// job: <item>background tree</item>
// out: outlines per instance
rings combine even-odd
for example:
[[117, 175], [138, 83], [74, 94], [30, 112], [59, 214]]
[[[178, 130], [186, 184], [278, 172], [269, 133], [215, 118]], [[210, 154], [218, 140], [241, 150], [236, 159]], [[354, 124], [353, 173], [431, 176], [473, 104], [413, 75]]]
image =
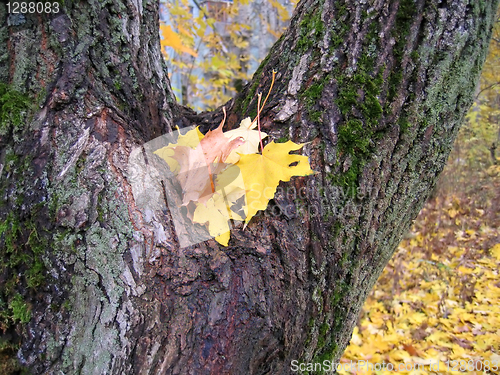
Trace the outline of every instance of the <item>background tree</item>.
[[318, 174], [286, 183], [265, 213], [244, 229], [234, 229], [229, 247], [222, 248], [214, 241], [179, 250], [168, 211], [142, 212], [136, 207], [127, 177], [127, 163], [130, 150], [178, 126], [201, 124], [204, 131], [219, 124], [221, 111], [197, 115], [175, 103], [162, 62], [158, 32], [158, 2], [102, 1], [51, 3], [62, 11], [52, 14], [7, 15], [5, 3], [0, 5], [0, 77], [9, 84], [1, 87], [1, 188], [0, 226], [1, 240], [0, 303], [4, 353], [20, 345], [18, 357], [33, 373], [267, 373], [290, 374], [290, 360], [338, 359], [349, 339], [363, 301], [426, 198], [444, 164], [474, 92], [485, 56], [498, 1], [343, 1], [305, 0], [298, 4], [288, 31], [280, 38], [245, 89], [227, 105], [230, 128], [246, 115], [256, 115], [256, 93], [269, 90], [272, 69], [277, 71], [275, 87], [262, 115], [263, 130], [275, 139], [311, 142], [303, 149]]
[[[425, 370], [438, 366], [443, 374], [453, 373], [452, 368], [457, 364], [467, 371], [487, 371], [488, 366], [500, 360], [496, 350], [498, 339], [496, 324], [491, 324], [500, 314], [500, 289], [495, 289], [495, 280], [500, 264], [500, 168], [491, 154], [491, 146], [498, 136], [498, 95], [493, 84], [498, 81], [498, 51], [494, 35], [499, 32], [498, 10], [489, 52], [481, 75], [479, 93], [456, 139], [452, 152], [435, 188], [407, 234], [378, 279], [364, 304], [350, 342], [341, 360], [348, 363], [363, 360], [373, 363], [391, 362], [397, 366], [404, 363], [409, 370], [413, 364], [429, 363]], [[472, 314], [463, 320], [465, 312]], [[352, 371], [339, 371], [341, 375]], [[451, 365], [448, 371], [446, 361]]]

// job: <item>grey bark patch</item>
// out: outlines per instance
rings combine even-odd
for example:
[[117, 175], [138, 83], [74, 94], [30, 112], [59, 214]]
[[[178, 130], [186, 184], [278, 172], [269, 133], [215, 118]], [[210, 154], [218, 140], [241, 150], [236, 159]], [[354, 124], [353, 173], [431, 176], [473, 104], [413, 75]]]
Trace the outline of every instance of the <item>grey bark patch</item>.
[[81, 154], [89, 138], [89, 134], [90, 132], [89, 128], [85, 128], [82, 133], [78, 138], [76, 142], [70, 149], [68, 153], [70, 156], [70, 158], [61, 171], [57, 177], [58, 180], [61, 180], [68, 170], [75, 165], [77, 160]]
[[285, 103], [280, 111], [276, 116], [276, 120], [278, 121], [282, 121], [283, 122], [289, 120], [293, 115], [297, 113], [298, 107], [298, 101], [294, 99], [290, 100], [291, 99], [286, 99]]
[[302, 86], [304, 78], [304, 74], [305, 74], [310, 57], [310, 53], [307, 53], [301, 56], [299, 64], [294, 68], [292, 73], [292, 77], [288, 84], [288, 94], [292, 96], [296, 96], [296, 95], [300, 90]]

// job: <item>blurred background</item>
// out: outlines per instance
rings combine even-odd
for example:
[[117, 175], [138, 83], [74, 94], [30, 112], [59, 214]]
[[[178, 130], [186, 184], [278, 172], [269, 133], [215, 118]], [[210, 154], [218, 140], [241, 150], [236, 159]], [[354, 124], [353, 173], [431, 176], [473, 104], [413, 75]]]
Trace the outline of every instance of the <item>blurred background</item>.
[[[430, 366], [439, 363], [439, 374], [474, 373], [500, 373], [500, 148], [500, 22], [497, 21], [481, 80], [474, 94], [475, 101], [460, 132], [445, 169], [431, 197], [387, 266], [366, 302], [341, 364], [365, 360], [373, 364], [380, 363], [404, 364], [407, 370], [399, 373], [424, 374], [432, 373]], [[199, 111], [214, 109], [234, 96], [250, 78], [286, 27], [296, 4], [294, 0], [236, 0], [232, 1], [162, 0], [161, 24], [162, 46], [174, 91], [179, 101]], [[340, 373], [386, 374], [390, 372], [356, 368], [349, 370], [347, 365]]]
[[161, 21], [160, 32], [162, 36], [162, 50], [165, 56], [172, 86], [179, 102], [198, 111], [214, 109], [231, 99], [250, 79], [275, 42], [280, 36], [287, 26], [297, 0], [238, 0], [230, 1], [210, 0], [206, 1], [190, 0], [161, 0]]

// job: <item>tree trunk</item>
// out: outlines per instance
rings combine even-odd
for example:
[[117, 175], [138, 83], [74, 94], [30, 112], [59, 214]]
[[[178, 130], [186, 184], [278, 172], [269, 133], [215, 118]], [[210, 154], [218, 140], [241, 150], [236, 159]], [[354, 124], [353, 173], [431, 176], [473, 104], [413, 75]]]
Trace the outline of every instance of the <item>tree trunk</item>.
[[[277, 72], [275, 85], [261, 117], [263, 129], [273, 138], [308, 143], [303, 150], [317, 174], [283, 183], [266, 211], [251, 221], [247, 228], [235, 227], [228, 247], [221, 247], [213, 240], [180, 249], [167, 206], [144, 212], [135, 200], [127, 169], [131, 150], [177, 127], [201, 123], [202, 132], [219, 125], [221, 112], [197, 114], [176, 104], [161, 57], [158, 33], [158, 2], [149, 0], [63, 1], [57, 14], [7, 15], [5, 4], [0, 4], [0, 60], [1, 92], [0, 323], [5, 340], [4, 353], [16, 351], [21, 364], [36, 374], [290, 374], [292, 360], [304, 362], [338, 360], [347, 344], [367, 294], [426, 199], [444, 165], [464, 115], [470, 105], [489, 41], [498, 1], [440, 0], [302, 0], [296, 9], [289, 30], [281, 37], [244, 91], [227, 105], [229, 127], [235, 127], [243, 117], [256, 115], [257, 93], [269, 90], [273, 68]], [[163, 186], [151, 185], [152, 190], [163, 191]]]

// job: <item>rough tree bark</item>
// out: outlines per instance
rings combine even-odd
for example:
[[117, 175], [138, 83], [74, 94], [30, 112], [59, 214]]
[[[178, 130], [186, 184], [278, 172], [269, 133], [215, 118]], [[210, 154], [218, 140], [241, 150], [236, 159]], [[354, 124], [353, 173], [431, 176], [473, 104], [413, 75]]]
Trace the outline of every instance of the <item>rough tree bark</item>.
[[0, 322], [4, 337], [3, 352], [18, 350], [18, 360], [36, 374], [289, 374], [291, 360], [316, 361], [339, 358], [347, 344], [364, 299], [436, 182], [472, 97], [486, 53], [498, 1], [494, 0], [301, 0], [288, 28], [242, 93], [227, 105], [231, 127], [244, 117], [256, 114], [256, 93], [269, 90], [272, 69], [277, 71], [276, 83], [262, 115], [263, 128], [272, 138], [308, 142], [303, 151], [318, 174], [285, 182], [265, 213], [253, 219], [249, 227], [233, 229], [229, 248], [221, 248], [214, 240], [179, 250], [167, 208], [143, 213], [135, 204], [126, 171], [130, 150], [178, 126], [201, 124], [204, 131], [220, 122], [221, 110], [198, 115], [176, 104], [161, 57], [158, 33], [158, 1], [149, 0], [65, 1], [57, 14], [7, 15], [5, 3], [0, 4], [0, 72], [2, 87], [0, 246]]

